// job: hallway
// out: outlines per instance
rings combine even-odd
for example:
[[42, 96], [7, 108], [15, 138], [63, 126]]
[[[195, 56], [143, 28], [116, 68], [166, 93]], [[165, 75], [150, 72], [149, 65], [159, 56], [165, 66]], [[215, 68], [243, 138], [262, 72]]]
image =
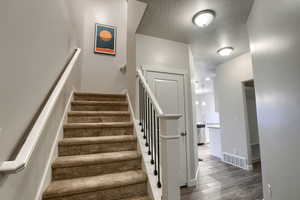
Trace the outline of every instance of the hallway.
[[259, 200], [263, 199], [262, 182], [260, 167], [259, 165], [255, 166], [255, 170], [253, 172], [249, 172], [226, 164], [212, 157], [210, 154], [209, 145], [205, 145], [203, 146], [199, 146], [198, 150], [199, 156], [203, 161], [199, 163], [200, 170], [198, 176], [198, 180], [197, 187], [191, 188], [181, 188], [181, 199], [184, 200], [251, 200]]

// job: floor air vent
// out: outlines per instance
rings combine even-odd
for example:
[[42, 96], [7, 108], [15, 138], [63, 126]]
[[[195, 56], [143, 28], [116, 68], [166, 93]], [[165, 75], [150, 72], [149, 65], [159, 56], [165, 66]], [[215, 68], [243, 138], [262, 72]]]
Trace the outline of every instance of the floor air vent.
[[242, 157], [232, 154], [227, 153], [223, 153], [223, 160], [224, 162], [240, 168], [248, 170], [249, 166], [248, 168], [248, 162], [246, 158]]

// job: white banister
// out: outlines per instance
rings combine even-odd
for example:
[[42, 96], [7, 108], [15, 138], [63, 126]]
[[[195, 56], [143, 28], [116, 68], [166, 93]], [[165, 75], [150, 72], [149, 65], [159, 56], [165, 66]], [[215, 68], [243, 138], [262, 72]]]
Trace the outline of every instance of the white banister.
[[46, 104], [42, 110], [38, 118], [35, 122], [34, 125], [20, 150], [16, 156], [15, 160], [2, 162], [0, 166], [0, 173], [5, 174], [10, 174], [17, 173], [25, 168], [28, 164], [30, 160], [32, 154], [34, 150], [37, 145], [40, 138], [48, 120], [63, 89], [65, 84], [68, 79], [77, 60], [82, 49], [77, 48], [73, 56], [67, 66], [66, 66], [65, 70], [57, 83]]
[[[146, 147], [150, 147], [149, 150], [149, 155], [153, 156], [153, 148], [151, 151], [151, 144], [154, 149], [154, 154], [156, 154], [158, 149], [158, 155], [162, 157], [158, 161], [158, 165], [161, 166], [162, 195], [162, 200], [180, 200], [180, 187], [179, 180], [180, 182], [179, 160], [178, 155], [180, 155], [179, 148], [180, 142], [179, 144], [180, 135], [178, 131], [178, 120], [183, 114], [170, 114], [164, 113], [151, 89], [146, 80], [141, 70], [137, 70], [137, 75], [140, 80], [139, 90], [140, 118], [140, 122], [141, 130], [145, 131], [144, 138], [146, 140]], [[154, 125], [154, 131], [152, 127], [156, 120], [154, 116], [154, 122], [153, 122], [152, 105], [157, 114], [157, 116], [159, 123]], [[155, 138], [156, 130], [159, 134], [159, 138]], [[149, 112], [149, 101], [151, 106]], [[154, 164], [156, 164], [156, 160], [154, 157]], [[158, 186], [160, 181], [158, 176]], [[156, 140], [154, 142], [154, 146], [152, 140]], [[160, 146], [162, 151], [159, 151]], [[155, 127], [156, 126], [160, 128]]]
[[163, 114], [162, 109], [161, 109], [159, 104], [158, 103], [158, 102], [155, 97], [146, 81], [145, 77], [143, 75], [141, 70], [139, 68], [137, 71], [139, 79], [140, 77], [141, 82], [145, 88], [145, 89], [154, 105], [155, 108], [158, 113], [158, 116], [162, 116]]

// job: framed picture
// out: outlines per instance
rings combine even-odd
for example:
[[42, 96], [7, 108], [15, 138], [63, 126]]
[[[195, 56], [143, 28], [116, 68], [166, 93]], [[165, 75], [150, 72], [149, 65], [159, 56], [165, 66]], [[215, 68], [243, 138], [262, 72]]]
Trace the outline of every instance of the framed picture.
[[106, 25], [100, 24], [96, 24], [95, 27], [95, 38], [94, 51], [95, 53], [112, 55], [116, 56], [116, 36], [117, 28], [113, 26]]

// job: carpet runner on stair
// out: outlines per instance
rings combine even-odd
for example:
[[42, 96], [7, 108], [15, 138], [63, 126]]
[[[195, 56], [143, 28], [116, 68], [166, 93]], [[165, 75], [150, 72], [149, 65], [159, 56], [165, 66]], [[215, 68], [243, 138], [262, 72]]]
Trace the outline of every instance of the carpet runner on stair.
[[58, 143], [58, 157], [52, 165], [52, 181], [46, 190], [43, 195], [43, 200], [146, 200], [150, 200], [147, 194], [147, 177], [145, 173], [141, 168], [141, 155], [137, 150], [137, 138], [134, 134], [133, 126], [128, 109], [128, 103], [125, 95], [117, 94], [74, 93], [74, 99], [71, 103], [71, 110], [68, 114], [67, 122], [64, 127], [64, 138]]

